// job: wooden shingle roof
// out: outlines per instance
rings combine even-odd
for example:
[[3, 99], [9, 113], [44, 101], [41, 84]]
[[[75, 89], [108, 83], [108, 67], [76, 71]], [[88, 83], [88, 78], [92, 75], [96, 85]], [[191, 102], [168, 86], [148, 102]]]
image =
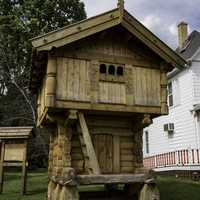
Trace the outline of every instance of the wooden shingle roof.
[[181, 69], [185, 67], [187, 63], [184, 59], [163, 42], [143, 25], [125, 10], [124, 9], [122, 13], [120, 8], [118, 8], [102, 14], [79, 22], [59, 29], [40, 36], [36, 37], [31, 40], [33, 46], [37, 52], [45, 51], [49, 51], [54, 48], [58, 48], [71, 43], [92, 35], [105, 30], [116, 26], [121, 25], [158, 55], [165, 61], [173, 66]]
[[32, 132], [33, 127], [0, 127], [0, 139], [20, 139], [29, 138]]

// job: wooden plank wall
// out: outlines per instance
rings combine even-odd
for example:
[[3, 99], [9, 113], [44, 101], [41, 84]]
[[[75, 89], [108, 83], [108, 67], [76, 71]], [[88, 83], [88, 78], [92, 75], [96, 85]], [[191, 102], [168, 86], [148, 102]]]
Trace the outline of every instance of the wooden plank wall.
[[76, 171], [78, 173], [83, 173], [86, 169], [85, 170], [85, 165], [83, 155], [81, 148], [80, 139], [79, 141], [78, 133], [74, 131], [73, 133], [72, 140], [71, 159], [72, 157], [72, 166]]
[[[87, 102], [120, 104], [137, 105], [160, 106], [160, 71], [158, 62], [153, 54], [146, 49], [141, 48], [136, 45], [131, 47], [122, 41], [114, 39], [116, 37], [108, 34], [108, 38], [92, 38], [89, 40], [82, 41], [71, 46], [59, 48], [57, 51], [57, 62], [58, 66], [57, 77], [57, 99], [61, 100]], [[107, 81], [98, 80], [100, 76], [96, 76], [90, 71], [95, 70], [99, 74], [99, 65], [104, 62], [113, 64], [125, 66], [124, 78], [125, 82]], [[94, 84], [98, 86], [97, 91], [98, 95], [93, 97], [92, 89]], [[95, 66], [91, 65], [95, 61]], [[99, 86], [97, 82], [97, 81], [99, 81]]]
[[[130, 105], [141, 105], [160, 106], [160, 71], [156, 69], [145, 68], [137, 67], [132, 67], [132, 81], [125, 83], [110, 82], [104, 81], [99, 81], [99, 92], [98, 97], [100, 103], [125, 104]], [[90, 95], [91, 91], [91, 81], [89, 76], [90, 70], [90, 62], [88, 61], [65, 58], [59, 58], [58, 70], [57, 87], [57, 99], [62, 100], [76, 101], [91, 102], [91, 97]], [[132, 101], [134, 102], [130, 102], [130, 94], [127, 94], [126, 91], [127, 84], [132, 84], [133, 88]], [[43, 103], [41, 99], [41, 110]], [[129, 98], [129, 101], [126, 100]]]
[[122, 104], [126, 104], [126, 87], [124, 83], [120, 83], [104, 82], [100, 82], [99, 85], [99, 100], [101, 103], [105, 103]]
[[57, 88], [56, 90], [57, 94], [57, 98], [61, 100], [84, 101], [90, 101], [90, 81], [89, 76], [90, 62], [85, 60], [77, 59], [66, 58], [58, 57], [57, 60], [58, 65], [57, 76]]
[[136, 162], [136, 160], [134, 158], [133, 152], [134, 146], [133, 139], [129, 137], [122, 136], [121, 138], [120, 136], [120, 168], [121, 173], [130, 173], [134, 171], [134, 162]]
[[138, 105], [150, 105], [154, 106], [160, 105], [160, 71], [156, 69], [144, 68], [138, 67], [134, 67], [133, 70], [133, 76], [135, 95], [135, 104]]

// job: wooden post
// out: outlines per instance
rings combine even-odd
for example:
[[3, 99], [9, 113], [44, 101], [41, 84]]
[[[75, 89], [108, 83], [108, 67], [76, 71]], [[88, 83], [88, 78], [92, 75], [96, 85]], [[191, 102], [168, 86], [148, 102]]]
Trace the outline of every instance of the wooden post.
[[5, 141], [2, 141], [1, 146], [1, 151], [0, 166], [0, 193], [4, 192], [3, 191], [3, 187], [4, 175], [4, 165], [3, 167], [5, 152]]
[[27, 159], [27, 140], [25, 140], [24, 143], [24, 152], [22, 166], [22, 184], [21, 193], [22, 195], [26, 193], [27, 176], [27, 165], [26, 167]]

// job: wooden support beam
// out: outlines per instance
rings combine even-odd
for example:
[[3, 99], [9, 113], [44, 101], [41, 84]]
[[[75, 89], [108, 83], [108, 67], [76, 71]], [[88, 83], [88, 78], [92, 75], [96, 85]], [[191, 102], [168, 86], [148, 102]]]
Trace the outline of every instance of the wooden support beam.
[[68, 178], [62, 177], [49, 177], [49, 179], [53, 182], [62, 186], [66, 186], [85, 185], [90, 185], [109, 184], [127, 184], [140, 183], [144, 184], [149, 178], [149, 175], [145, 173], [140, 173], [142, 174], [115, 174], [105, 175], [101, 174], [97, 175], [78, 175], [75, 177], [69, 180]]
[[89, 157], [88, 157], [86, 148], [83, 138], [82, 132], [79, 124], [78, 123], [77, 128], [78, 133], [81, 146], [82, 153], [84, 158], [84, 167], [86, 171], [90, 174], [92, 174], [92, 171], [89, 166]]
[[160, 69], [161, 73], [160, 80], [161, 87], [160, 94], [160, 98], [161, 110], [161, 114], [165, 115], [168, 114], [167, 96], [167, 77], [166, 64], [162, 63]]
[[90, 166], [93, 171], [94, 174], [100, 174], [100, 169], [96, 154], [93, 146], [91, 137], [86, 123], [85, 118], [83, 113], [79, 112], [78, 114], [81, 130], [82, 130], [83, 138], [84, 141], [86, 146], [86, 150], [89, 158], [89, 162]]
[[1, 151], [0, 166], [0, 193], [4, 192], [3, 191], [3, 187], [4, 175], [4, 166], [3, 165], [5, 153], [5, 143], [6, 142], [2, 141], [1, 146]]

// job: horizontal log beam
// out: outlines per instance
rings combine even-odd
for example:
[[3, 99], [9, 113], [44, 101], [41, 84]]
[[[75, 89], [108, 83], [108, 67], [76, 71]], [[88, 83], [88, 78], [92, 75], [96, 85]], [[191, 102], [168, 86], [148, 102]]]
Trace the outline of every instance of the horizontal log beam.
[[72, 185], [70, 186], [79, 185], [90, 185], [109, 184], [127, 184], [140, 183], [144, 183], [149, 179], [151, 175], [149, 174], [143, 173], [145, 174], [124, 174], [118, 175], [120, 174], [104, 175], [77, 175], [74, 179], [64, 178], [50, 177], [50, 181], [51, 180], [56, 183], [62, 185]]
[[120, 184], [127, 183], [125, 184], [145, 182], [148, 178], [148, 175], [146, 174], [136, 174], [118, 175], [114, 174], [116, 175], [78, 175], [76, 179], [78, 184], [82, 185], [99, 184]]
[[65, 109], [63, 108], [70, 109], [88, 110], [105, 111], [111, 111], [123, 113], [139, 113], [152, 114], [156, 114], [160, 115], [161, 111], [161, 110], [160, 106], [151, 106], [139, 105], [129, 106], [117, 104], [94, 104], [86, 102], [75, 102], [64, 100], [58, 100], [57, 98], [56, 104], [56, 108], [60, 108]]

